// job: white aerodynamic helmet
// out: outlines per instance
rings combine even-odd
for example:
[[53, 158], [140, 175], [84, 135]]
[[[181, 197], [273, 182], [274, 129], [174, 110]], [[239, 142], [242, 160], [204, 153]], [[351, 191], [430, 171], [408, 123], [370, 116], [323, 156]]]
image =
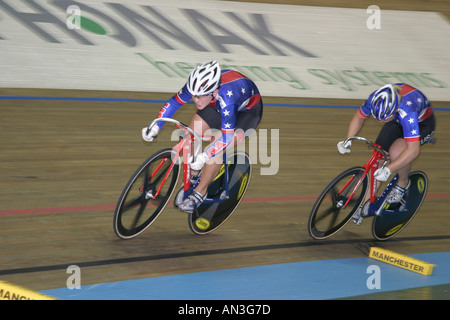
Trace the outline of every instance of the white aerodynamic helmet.
[[206, 95], [211, 93], [219, 87], [221, 83], [221, 70], [218, 62], [214, 60], [214, 61], [207, 62], [199, 65], [192, 71], [188, 77], [187, 82], [187, 88], [192, 95]]

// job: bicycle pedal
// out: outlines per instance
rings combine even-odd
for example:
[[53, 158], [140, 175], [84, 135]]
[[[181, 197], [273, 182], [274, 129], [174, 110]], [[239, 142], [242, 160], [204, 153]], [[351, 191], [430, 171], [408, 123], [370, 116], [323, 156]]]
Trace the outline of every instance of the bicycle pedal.
[[227, 197], [226, 191], [224, 191], [220, 194], [219, 199], [228, 199], [229, 197], [228, 195]]
[[356, 218], [353, 218], [352, 216], [352, 220], [356, 225], [360, 226], [358, 225], [362, 225], [361, 224], [364, 219], [364, 217], [360, 216]]

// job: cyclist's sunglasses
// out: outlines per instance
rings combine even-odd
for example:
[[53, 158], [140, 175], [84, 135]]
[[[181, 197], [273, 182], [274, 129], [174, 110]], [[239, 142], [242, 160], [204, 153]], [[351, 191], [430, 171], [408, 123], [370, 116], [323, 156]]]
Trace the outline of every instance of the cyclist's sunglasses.
[[213, 96], [213, 93], [207, 93], [209, 94], [201, 95], [193, 95], [193, 98], [197, 98], [198, 99], [210, 96]]

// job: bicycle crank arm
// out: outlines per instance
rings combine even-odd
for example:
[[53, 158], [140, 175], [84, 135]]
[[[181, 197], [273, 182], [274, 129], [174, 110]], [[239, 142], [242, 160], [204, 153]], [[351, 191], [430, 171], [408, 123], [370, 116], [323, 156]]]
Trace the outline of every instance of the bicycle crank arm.
[[148, 190], [150, 191], [146, 192], [145, 197], [146, 200], [151, 199], [155, 198], [154, 197], [153, 192], [153, 190]]

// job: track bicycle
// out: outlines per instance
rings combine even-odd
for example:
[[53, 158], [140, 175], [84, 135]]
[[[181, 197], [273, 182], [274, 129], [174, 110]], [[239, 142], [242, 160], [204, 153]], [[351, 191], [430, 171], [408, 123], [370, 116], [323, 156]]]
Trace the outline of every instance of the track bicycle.
[[[355, 221], [359, 225], [365, 217], [373, 217], [372, 228], [372, 234], [378, 240], [386, 240], [397, 234], [406, 227], [418, 211], [426, 195], [428, 184], [428, 179], [425, 173], [421, 171], [411, 172], [409, 176], [411, 183], [406, 195], [406, 202], [401, 205], [388, 204], [386, 198], [398, 180], [398, 173], [393, 177], [379, 197], [376, 196], [377, 183], [373, 173], [378, 169], [379, 162], [383, 161], [381, 167], [386, 166], [390, 158], [389, 153], [385, 151], [378, 145], [362, 137], [350, 137], [343, 142], [354, 140], [366, 142], [373, 151], [371, 157], [365, 165], [349, 168], [334, 178], [322, 192], [316, 201], [311, 211], [308, 223], [308, 232], [313, 239], [325, 239], [337, 233], [351, 220], [358, 208], [365, 214]], [[363, 203], [368, 186], [370, 191], [370, 199]]]
[[[177, 194], [178, 201], [183, 201], [192, 193], [193, 187], [190, 182], [190, 172], [189, 159], [192, 153], [194, 159], [201, 151], [203, 141], [208, 141], [212, 137], [201, 137], [186, 125], [172, 118], [157, 118], [149, 125], [149, 129], [159, 122], [170, 122], [179, 128], [180, 140], [173, 148], [162, 149], [145, 160], [131, 177], [122, 192], [117, 203], [114, 214], [114, 230], [117, 236], [122, 239], [129, 239], [137, 236], [148, 228], [164, 210], [176, 187], [180, 169], [183, 173], [183, 183]], [[247, 189], [251, 176], [252, 167], [247, 153], [240, 151], [224, 152], [220, 171], [208, 187], [207, 197], [201, 205], [188, 215], [188, 224], [192, 232], [199, 235], [210, 233], [220, 227], [233, 213], [241, 201]]]

